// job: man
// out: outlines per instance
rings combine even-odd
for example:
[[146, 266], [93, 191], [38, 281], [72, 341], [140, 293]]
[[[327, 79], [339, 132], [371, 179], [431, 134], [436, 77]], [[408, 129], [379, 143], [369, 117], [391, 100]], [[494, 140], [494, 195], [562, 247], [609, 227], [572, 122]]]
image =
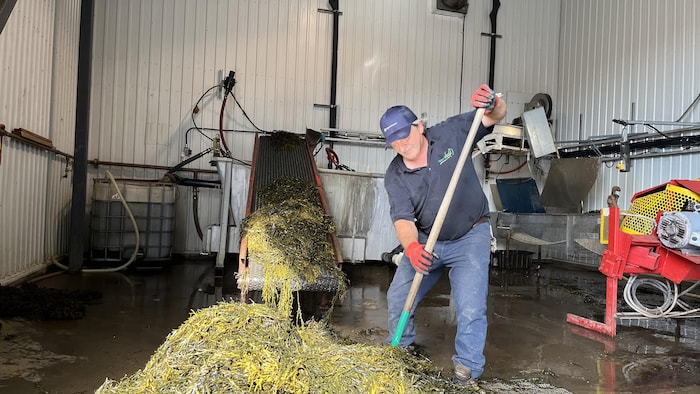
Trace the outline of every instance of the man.
[[[414, 342], [416, 335], [413, 316], [416, 306], [437, 282], [445, 269], [449, 267], [449, 276], [457, 319], [454, 362], [456, 383], [474, 387], [476, 379], [483, 373], [485, 358], [483, 354], [487, 328], [486, 306], [491, 235], [489, 220], [489, 205], [471, 160], [466, 161], [432, 255], [427, 253], [424, 247], [464, 145], [476, 111], [459, 114], [429, 128], [406, 106], [395, 106], [388, 109], [381, 118], [380, 126], [386, 139], [386, 148], [390, 146], [398, 153], [386, 170], [385, 185], [390, 200], [390, 213], [398, 239], [405, 251], [387, 293], [390, 342], [393, 337], [416, 272], [425, 274], [400, 343], [400, 347], [407, 347]], [[502, 120], [506, 113], [506, 104], [488, 86], [483, 85], [473, 93], [471, 102], [474, 107], [486, 109], [473, 143], [490, 132], [489, 128]]]

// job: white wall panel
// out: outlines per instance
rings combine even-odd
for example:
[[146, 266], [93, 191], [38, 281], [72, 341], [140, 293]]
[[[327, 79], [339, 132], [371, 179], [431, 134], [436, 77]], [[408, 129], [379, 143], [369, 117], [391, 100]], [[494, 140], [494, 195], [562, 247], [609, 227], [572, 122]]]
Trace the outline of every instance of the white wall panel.
[[51, 117], [48, 137], [52, 139], [54, 146], [58, 149], [65, 152], [73, 152], [75, 120], [75, 105], [77, 98], [77, 58], [79, 39], [80, 7], [81, 0], [62, 0], [55, 2], [55, 18], [53, 39], [51, 77], [50, 113]]
[[[700, 9], [700, 3], [690, 0], [677, 0], [662, 2], [647, 0], [634, 1], [564, 0], [562, 6], [559, 85], [554, 116], [557, 120], [557, 139], [562, 140], [578, 140], [593, 137], [622, 134], [622, 126], [612, 123], [612, 119], [660, 121], [676, 121], [700, 92], [700, 76], [696, 70], [700, 60], [700, 28], [696, 22]], [[633, 160], [630, 173], [622, 173], [614, 169], [614, 161], [601, 169], [601, 176], [586, 202], [587, 209], [600, 209], [612, 185], [620, 185], [623, 190], [622, 199], [628, 204], [634, 193], [673, 179], [692, 179], [700, 176], [698, 153]], [[700, 107], [696, 106], [682, 121], [689, 122], [700, 122]], [[628, 126], [629, 133], [647, 133], [653, 130], [639, 126]], [[675, 127], [656, 127], [665, 132]]]
[[14, 128], [23, 128], [48, 138], [50, 101], [52, 51], [54, 27], [54, 1], [29, 0], [17, 2], [0, 37], [0, 82], [3, 97], [0, 97], [0, 123], [5, 123], [9, 131]]
[[379, 1], [341, 1], [340, 41], [338, 94], [339, 116], [339, 129], [362, 130], [380, 134], [378, 123], [381, 115], [388, 107], [399, 104], [407, 105], [419, 116], [425, 112], [428, 122], [434, 123], [448, 116], [459, 112], [459, 97], [463, 19], [431, 13], [430, 3], [426, 1]]
[[[55, 17], [52, 53], [50, 108], [50, 136], [56, 149], [70, 154], [74, 152], [78, 65], [78, 50], [80, 30], [80, 0], [63, 0], [55, 2]], [[46, 166], [46, 211], [44, 228], [45, 236], [45, 252], [48, 257], [55, 257], [67, 253], [69, 249], [70, 231], [70, 212], [72, 196], [72, 160], [68, 160], [63, 156], [48, 154]]]
[[[490, 38], [482, 35], [491, 31], [490, 14], [491, 2], [471, 2], [465, 19], [431, 13], [431, 1], [394, 2], [354, 1], [342, 3], [339, 82], [339, 129], [379, 134], [378, 120], [387, 107], [398, 104], [408, 105], [429, 124], [434, 124], [452, 115], [471, 109], [469, 102], [472, 93], [481, 83], [488, 83]], [[545, 0], [526, 1], [503, 1], [497, 16], [497, 29], [496, 56], [494, 66], [494, 88], [506, 96], [524, 94], [529, 100], [534, 94], [543, 92], [556, 96], [559, 3]], [[359, 171], [383, 172], [394, 154], [383, 152], [383, 148], [356, 147], [337, 144], [334, 148], [345, 164]], [[511, 108], [511, 119], [522, 113], [522, 108]], [[392, 23], [382, 23], [382, 15], [390, 15]], [[405, 28], [397, 29], [395, 20], [400, 20]]]
[[[227, 98], [223, 120], [227, 145], [235, 158], [249, 161], [252, 157], [254, 130], [258, 128], [262, 130], [284, 130], [301, 133], [308, 127], [318, 127], [327, 123], [328, 111], [315, 109], [312, 104], [327, 102], [329, 93], [331, 16], [318, 12], [318, 8], [327, 8], [326, 1], [267, 1], [263, 2], [231, 1], [152, 1], [133, 0], [124, 2], [96, 1], [92, 109], [91, 116], [90, 157], [105, 161], [174, 167], [180, 160], [185, 141], [195, 154], [213, 145], [210, 139], [218, 134], [223, 98], [220, 89], [211, 89], [232, 70], [236, 72], [235, 99]], [[218, 221], [218, 191], [200, 193], [200, 218], [204, 226]], [[199, 250], [198, 239], [189, 218], [180, 218], [179, 223], [190, 223], [185, 229], [178, 229], [178, 246], [187, 245], [187, 250]], [[146, 178], [148, 171], [136, 168], [111, 168], [120, 177]], [[178, 211], [190, 213], [191, 189], [177, 201], [185, 206]], [[210, 169], [209, 156], [192, 163], [189, 167]], [[101, 177], [103, 169], [92, 172], [91, 177]], [[206, 136], [192, 128], [196, 124]], [[193, 117], [193, 109], [197, 103], [198, 111]], [[243, 109], [251, 120], [244, 118]]]
[[2, 226], [2, 236], [0, 240], [0, 280], [5, 280], [20, 272], [41, 264], [44, 257], [43, 251], [44, 239], [43, 219], [45, 213], [44, 198], [46, 190], [45, 157], [47, 153], [42, 153], [19, 142], [4, 140], [2, 166], [0, 166], [0, 209], [3, 215]]
[[[80, 0], [45, 1], [27, 0], [17, 2], [0, 37], [0, 122], [6, 125], [7, 131], [22, 127], [43, 137], [50, 138], [57, 149], [72, 153], [74, 132], [77, 67], [77, 48]], [[18, 280], [29, 273], [42, 268], [52, 257], [68, 252], [68, 225], [66, 219], [69, 215], [71, 180], [65, 177], [66, 160], [61, 156], [31, 147], [17, 140], [3, 137], [2, 158], [0, 162], [0, 210], [2, 217], [0, 228], [0, 283]]]
[[[192, 111], [199, 98], [232, 70], [236, 72], [237, 84], [232, 91], [254, 124], [262, 130], [286, 130], [296, 132], [323, 125], [328, 114], [318, 114], [313, 108], [313, 103], [326, 101], [330, 71], [329, 15], [318, 13], [317, 1], [272, 1], [260, 2], [202, 1], [132, 1], [119, 2], [98, 1], [96, 5], [92, 115], [90, 153], [101, 160], [164, 165], [174, 165], [179, 161], [187, 129], [193, 126]], [[203, 97], [194, 120], [199, 127], [214, 129], [205, 131], [211, 137], [218, 133], [222, 96], [219, 89], [213, 89]], [[233, 99], [229, 97], [224, 114], [224, 129], [254, 131], [255, 127], [245, 118]], [[252, 157], [252, 138], [227, 132], [227, 141], [236, 157], [247, 160]], [[209, 147], [212, 143], [191, 131], [188, 142], [195, 153]], [[200, 167], [209, 167], [205, 161]]]
[[70, 167], [66, 167], [66, 159], [61, 156], [49, 154], [47, 177], [47, 184], [45, 192], [46, 196], [46, 209], [44, 229], [45, 243], [45, 254], [49, 260], [65, 255], [69, 251], [70, 239], [70, 222], [72, 191], [72, 172], [70, 172]]
[[[547, 0], [530, 0], [526, 1], [508, 0], [503, 2], [499, 12], [497, 33], [503, 37], [497, 39], [495, 75], [494, 85], [496, 90], [502, 92], [507, 99], [515, 93], [523, 94], [530, 100], [534, 94], [545, 93], [550, 95], [555, 105], [557, 105], [556, 91], [558, 75], [559, 23], [560, 3]], [[515, 118], [523, 112], [523, 108], [511, 105], [507, 119]], [[473, 2], [483, 7], [487, 5], [489, 9], [484, 11], [482, 20], [489, 21], [487, 13], [491, 11], [488, 2]], [[484, 27], [484, 31], [490, 31], [490, 23]], [[483, 42], [488, 39], [482, 36]], [[471, 93], [465, 91], [466, 96]]]

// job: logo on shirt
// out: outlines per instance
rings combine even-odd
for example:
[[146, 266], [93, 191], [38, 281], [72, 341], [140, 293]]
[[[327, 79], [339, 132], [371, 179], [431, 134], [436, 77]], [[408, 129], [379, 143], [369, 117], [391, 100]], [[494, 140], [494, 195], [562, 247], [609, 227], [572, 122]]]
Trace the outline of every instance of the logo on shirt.
[[454, 156], [454, 151], [452, 148], [448, 148], [448, 149], [438, 161], [439, 164], [441, 165], [448, 160]]

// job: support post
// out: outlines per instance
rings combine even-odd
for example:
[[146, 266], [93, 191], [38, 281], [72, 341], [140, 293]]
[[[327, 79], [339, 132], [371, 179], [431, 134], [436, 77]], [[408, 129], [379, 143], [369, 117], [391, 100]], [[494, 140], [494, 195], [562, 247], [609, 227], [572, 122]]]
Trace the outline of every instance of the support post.
[[610, 212], [608, 226], [608, 242], [609, 249], [604, 252], [603, 259], [601, 263], [601, 272], [606, 275], [606, 308], [605, 312], [604, 323], [599, 322], [586, 318], [572, 314], [567, 314], [567, 322], [611, 336], [616, 336], [616, 322], [615, 317], [617, 313], [618, 286], [618, 282], [621, 277], [624, 270], [625, 263], [625, 259], [618, 255], [621, 249], [629, 250], [629, 245], [622, 243], [623, 239], [619, 233], [619, 208], [611, 207]]
[[90, 91], [91, 77], [91, 59], [94, 0], [82, 0], [81, 7], [77, 90], [75, 136], [74, 141], [74, 160], [72, 185], [70, 247], [69, 256], [69, 272], [74, 273], [78, 272], [82, 269], [83, 263], [86, 213], [87, 165], [89, 126]]

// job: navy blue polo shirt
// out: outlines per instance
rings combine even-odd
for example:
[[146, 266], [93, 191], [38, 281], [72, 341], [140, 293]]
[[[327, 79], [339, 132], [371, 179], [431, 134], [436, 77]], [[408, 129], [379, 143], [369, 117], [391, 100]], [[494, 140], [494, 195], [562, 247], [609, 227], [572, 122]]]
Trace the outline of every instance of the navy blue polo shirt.
[[[403, 219], [415, 222], [419, 232], [419, 242], [425, 243], [432, 227], [464, 145], [476, 111], [472, 111], [454, 116], [425, 130], [425, 135], [428, 142], [428, 166], [416, 169], [408, 169], [398, 153], [387, 168], [384, 183], [389, 197], [391, 222]], [[472, 159], [468, 158], [464, 166], [439, 236], [438, 240], [455, 240], [466, 234], [481, 217], [489, 215], [489, 208], [487, 199], [483, 192], [481, 183], [476, 173]], [[490, 132], [481, 123], [473, 144]], [[468, 151], [473, 151], [473, 145]]]

